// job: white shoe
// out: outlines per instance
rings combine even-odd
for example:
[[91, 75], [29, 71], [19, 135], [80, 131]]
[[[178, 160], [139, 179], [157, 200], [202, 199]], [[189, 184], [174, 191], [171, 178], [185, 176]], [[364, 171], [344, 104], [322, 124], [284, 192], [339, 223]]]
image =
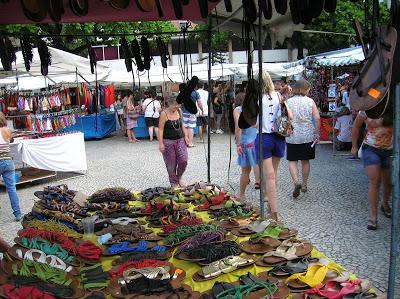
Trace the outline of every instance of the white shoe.
[[218, 134], [222, 134], [225, 133], [221, 130], [216, 130], [216, 133]]
[[210, 133], [211, 134], [215, 134], [217, 132], [215, 130], [211, 130]]

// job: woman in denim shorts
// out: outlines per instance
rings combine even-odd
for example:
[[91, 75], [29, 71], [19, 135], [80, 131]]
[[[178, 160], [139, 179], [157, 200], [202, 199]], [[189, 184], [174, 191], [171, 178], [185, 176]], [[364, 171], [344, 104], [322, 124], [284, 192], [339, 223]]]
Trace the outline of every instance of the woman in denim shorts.
[[380, 209], [387, 218], [391, 218], [390, 198], [391, 194], [391, 159], [393, 143], [393, 125], [384, 123], [386, 122], [383, 118], [375, 119], [368, 118], [365, 112], [360, 111], [353, 125], [352, 132], [352, 154], [356, 157], [358, 150], [357, 143], [360, 129], [363, 123], [366, 123], [367, 132], [362, 147], [362, 159], [369, 180], [368, 187], [368, 196], [371, 216], [367, 228], [370, 230], [377, 230], [377, 226], [379, 195], [380, 186], [382, 186], [383, 196], [383, 201]]
[[[262, 132], [258, 132], [256, 140], [256, 144], [258, 144], [261, 138], [263, 156], [259, 158], [259, 153], [256, 149], [256, 156], [257, 160], [262, 159], [265, 183], [265, 193], [266, 197], [264, 200], [269, 206], [269, 218], [276, 220], [278, 216], [277, 195], [277, 189], [278, 171], [280, 160], [285, 154], [286, 145], [285, 138], [275, 133], [275, 122], [277, 118], [280, 105], [282, 99], [279, 94], [275, 91], [272, 80], [268, 72], [264, 71], [260, 79], [263, 80], [263, 88], [262, 107], [263, 111], [262, 126]], [[292, 114], [287, 105], [288, 115], [291, 120]]]

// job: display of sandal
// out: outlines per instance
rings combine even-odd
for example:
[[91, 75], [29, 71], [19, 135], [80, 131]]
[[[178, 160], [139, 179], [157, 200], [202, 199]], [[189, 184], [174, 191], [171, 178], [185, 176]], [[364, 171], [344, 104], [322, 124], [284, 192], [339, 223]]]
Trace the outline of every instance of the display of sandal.
[[[296, 229], [286, 227], [281, 222], [260, 219], [251, 206], [244, 205], [215, 185], [200, 182], [184, 188], [149, 188], [139, 195], [123, 188], [107, 188], [96, 192], [81, 206], [74, 202], [76, 191], [70, 191], [66, 185], [49, 186], [34, 194], [41, 200], [34, 202], [32, 211], [24, 216], [22, 223], [24, 229], [18, 231], [15, 243], [0, 260], [0, 297], [19, 299], [83, 298], [102, 299], [110, 297], [125, 299], [140, 298], [246, 299], [255, 298], [281, 299], [285, 298], [369, 299], [375, 296], [367, 282], [357, 280], [340, 266], [328, 260], [310, 257], [313, 248], [310, 242], [298, 239]], [[96, 245], [96, 241], [88, 241], [88, 235], [83, 236], [82, 220], [90, 216], [95, 216], [94, 232], [102, 247]], [[204, 288], [196, 282], [214, 280], [201, 295], [182, 283], [187, 270], [190, 275], [184, 283], [191, 283], [196, 288]], [[386, 214], [391, 211], [381, 205], [380, 210]], [[251, 265], [255, 265], [269, 270], [260, 274], [260, 268]], [[144, 202], [130, 202], [141, 197]], [[316, 249], [312, 256], [321, 256]], [[178, 204], [184, 200], [191, 203]], [[152, 225], [163, 229], [152, 229]], [[243, 240], [236, 237], [248, 237]]]
[[327, 261], [321, 261], [316, 264], [310, 265], [305, 273], [297, 273], [290, 276], [285, 281], [291, 289], [300, 290], [305, 290], [316, 287], [323, 284], [326, 278], [333, 278], [337, 277], [342, 273], [344, 269], [340, 266], [331, 262]]
[[220, 231], [224, 232], [225, 231], [221, 228], [212, 224], [198, 224], [200, 225], [196, 225], [189, 227], [180, 227], [170, 234], [165, 238], [165, 244], [168, 246], [175, 246], [181, 243], [185, 240], [199, 233], [210, 231]]
[[308, 242], [296, 239], [289, 239], [282, 242], [281, 245], [274, 250], [264, 254], [261, 264], [259, 262], [258, 265], [265, 266], [274, 266], [283, 263], [287, 261], [294, 260], [305, 256], [310, 254], [312, 250], [312, 245]]
[[[315, 262], [318, 260], [317, 259], [309, 257], [305, 258], [302, 258], [290, 261], [287, 262], [281, 265], [277, 265], [271, 270], [268, 273], [276, 277], [287, 277], [293, 274], [306, 272], [308, 268], [310, 262]], [[256, 263], [257, 264], [258, 260]]]
[[240, 219], [229, 217], [227, 218], [215, 223], [217, 225], [225, 229], [229, 230], [236, 229], [249, 225], [255, 219], [250, 218]]
[[272, 251], [276, 248], [282, 244], [279, 240], [269, 237], [264, 237], [266, 238], [261, 238], [251, 239], [247, 241], [244, 241], [240, 243], [240, 248], [245, 252], [251, 254], [264, 254], [268, 252]]
[[345, 298], [348, 295], [353, 296], [357, 296], [357, 294], [365, 294], [371, 287], [370, 283], [366, 281], [358, 280], [351, 281], [342, 282], [334, 281], [329, 281], [324, 285], [319, 286], [312, 289], [304, 291], [305, 298], [307, 298], [313, 294], [318, 295], [324, 298], [331, 299]]
[[68, 265], [61, 259], [57, 256], [53, 255], [49, 255], [37, 249], [28, 249], [20, 247], [13, 246], [7, 250], [7, 254], [13, 258], [19, 260], [26, 260], [35, 262], [45, 264], [49, 266], [66, 272], [75, 275], [77, 274], [76, 270], [72, 266]]
[[208, 264], [226, 257], [229, 256], [235, 256], [240, 254], [241, 250], [238, 244], [234, 241], [226, 241], [226, 242], [210, 244], [200, 245], [194, 248], [191, 248], [179, 253], [174, 255], [174, 257], [180, 259], [188, 261], [197, 261], [201, 265]]
[[120, 203], [131, 201], [133, 197], [131, 192], [128, 190], [124, 188], [120, 187], [114, 187], [112, 188], [107, 188], [99, 190], [92, 194], [87, 200], [91, 203], [107, 203], [111, 202]]
[[213, 279], [225, 274], [232, 272], [238, 269], [238, 268], [242, 268], [247, 267], [251, 265], [255, 262], [254, 258], [250, 257], [231, 256], [212, 263], [207, 266], [203, 267], [193, 275], [192, 279], [195, 281], [201, 281]]
[[199, 233], [187, 239], [181, 243], [175, 252], [176, 256], [177, 255], [197, 247], [200, 246], [215, 243], [219, 243], [227, 241], [236, 239], [236, 237], [232, 236], [225, 236], [224, 232], [220, 231], [207, 231], [209, 232], [205, 232]]

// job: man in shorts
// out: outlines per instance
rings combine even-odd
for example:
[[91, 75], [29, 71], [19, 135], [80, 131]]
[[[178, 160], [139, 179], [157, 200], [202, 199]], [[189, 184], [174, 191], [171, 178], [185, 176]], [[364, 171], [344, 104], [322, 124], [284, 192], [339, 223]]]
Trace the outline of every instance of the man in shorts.
[[[192, 114], [184, 107], [186, 106], [182, 106], [182, 111], [183, 125], [186, 129], [186, 135], [185, 137], [187, 141], [188, 139], [188, 147], [190, 148], [194, 147], [193, 141], [194, 133], [194, 129], [197, 125], [197, 119], [196, 114]], [[191, 95], [191, 99], [199, 108], [202, 114], [203, 114], [203, 107], [201, 102], [199, 93], [197, 91], [197, 83], [196, 85], [196, 89], [192, 91]]]
[[205, 90], [204, 89], [204, 82], [200, 81], [197, 86], [197, 93], [199, 94], [200, 98], [199, 102], [201, 103], [203, 110], [201, 111], [198, 104], [197, 122], [197, 126], [199, 131], [199, 137], [200, 141], [203, 141], [203, 127], [205, 130], [205, 132], [207, 132], [209, 123], [208, 120], [208, 102], [209, 92]]

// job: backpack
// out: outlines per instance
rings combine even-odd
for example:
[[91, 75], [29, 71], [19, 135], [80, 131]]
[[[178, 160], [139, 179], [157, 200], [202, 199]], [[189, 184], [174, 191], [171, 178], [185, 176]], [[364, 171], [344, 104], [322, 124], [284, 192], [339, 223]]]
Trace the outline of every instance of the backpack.
[[395, 28], [389, 25], [382, 25], [377, 27], [375, 31], [375, 37], [369, 49], [365, 47], [361, 30], [360, 25], [356, 23], [356, 29], [364, 49], [365, 58], [359, 75], [354, 80], [349, 93], [350, 102], [353, 109], [365, 111], [369, 118], [380, 118], [385, 112], [389, 105], [390, 99], [390, 89], [392, 74], [393, 58], [397, 41], [397, 32]]

